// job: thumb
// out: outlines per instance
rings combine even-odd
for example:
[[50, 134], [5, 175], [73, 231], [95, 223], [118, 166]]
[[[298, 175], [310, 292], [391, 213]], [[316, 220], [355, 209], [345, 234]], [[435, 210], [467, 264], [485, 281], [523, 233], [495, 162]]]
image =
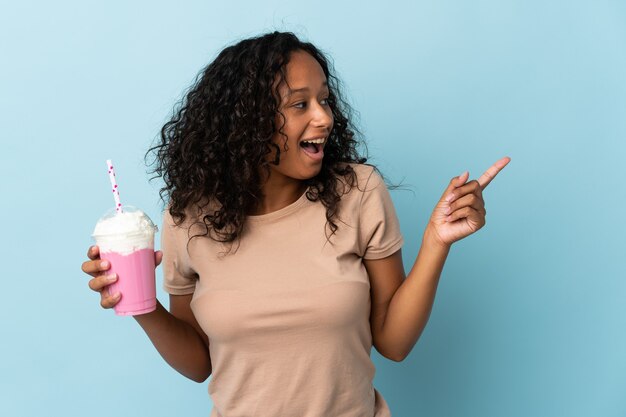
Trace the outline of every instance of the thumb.
[[159, 250], [160, 251], [155, 251], [155, 267], [159, 265], [161, 263], [163, 256], [163, 252]]
[[469, 178], [469, 173], [468, 171], [464, 171], [463, 173], [454, 179], [456, 182], [456, 187], [459, 187], [465, 184]]
[[442, 200], [446, 200], [451, 192], [456, 188], [457, 188], [465, 184], [469, 177], [469, 172], [465, 170], [462, 174], [456, 177], [452, 178], [448, 186], [444, 192], [442, 196]]

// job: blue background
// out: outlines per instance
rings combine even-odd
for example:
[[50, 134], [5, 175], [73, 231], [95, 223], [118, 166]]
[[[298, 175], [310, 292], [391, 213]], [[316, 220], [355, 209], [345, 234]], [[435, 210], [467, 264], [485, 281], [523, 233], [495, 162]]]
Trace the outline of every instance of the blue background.
[[[142, 157], [176, 103], [201, 69], [228, 43], [272, 29], [293, 31], [330, 53], [359, 116], [372, 159], [392, 183], [403, 182], [411, 191], [392, 192], [406, 242], [403, 252], [407, 273], [412, 266], [430, 213], [451, 178], [468, 169], [473, 180], [503, 155], [513, 159], [485, 191], [488, 224], [477, 233], [455, 244], [445, 265], [430, 322], [408, 359], [396, 364], [371, 351], [378, 372], [374, 382], [388, 402], [394, 416], [626, 416], [626, 270], [624, 262], [624, 138], [626, 134], [626, 4], [622, 1], [447, 1], [375, 2], [201, 2], [113, 1], [3, 2], [0, 11], [0, 99], [2, 192], [2, 342], [0, 346], [0, 414], [7, 416], [65, 415], [70, 416], [208, 416], [211, 405], [206, 386], [185, 379], [164, 362], [135, 321], [99, 307], [99, 296], [87, 288], [88, 277], [80, 270], [95, 222], [112, 204], [104, 159], [114, 159], [123, 202], [141, 207], [160, 225], [159, 181], [150, 183]], [[159, 299], [167, 306], [166, 294], [159, 289]]]

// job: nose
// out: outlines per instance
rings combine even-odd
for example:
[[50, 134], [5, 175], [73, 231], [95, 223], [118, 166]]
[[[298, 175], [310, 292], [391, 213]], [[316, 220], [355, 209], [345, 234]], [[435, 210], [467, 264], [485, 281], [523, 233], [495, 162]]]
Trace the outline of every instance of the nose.
[[329, 132], [332, 128], [334, 119], [331, 108], [318, 103], [312, 107], [313, 112], [312, 119], [312, 123], [315, 127], [326, 128]]

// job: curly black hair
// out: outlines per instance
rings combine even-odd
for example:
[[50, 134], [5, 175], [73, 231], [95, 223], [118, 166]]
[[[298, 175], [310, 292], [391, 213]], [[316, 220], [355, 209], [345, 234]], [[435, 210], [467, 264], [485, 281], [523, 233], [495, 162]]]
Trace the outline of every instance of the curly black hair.
[[[337, 179], [343, 176], [349, 189], [356, 184], [356, 174], [348, 163], [365, 163], [368, 158], [360, 156], [357, 147], [365, 144], [357, 127], [351, 121], [354, 111], [341, 95], [341, 82], [333, 74], [332, 62], [311, 43], [301, 41], [293, 32], [274, 32], [243, 40], [222, 50], [213, 62], [200, 72], [185, 97], [175, 106], [172, 118], [161, 129], [159, 143], [148, 150], [146, 154], [155, 153], [156, 168], [149, 173], [157, 173], [151, 180], [162, 176], [165, 184], [158, 193], [165, 204], [164, 195], [169, 197], [169, 212], [178, 226], [186, 219], [185, 209], [195, 206], [203, 219], [193, 219], [206, 228], [206, 233], [190, 237], [208, 236], [219, 242], [234, 242], [242, 233], [247, 213], [251, 213], [262, 198], [261, 168], [270, 171], [269, 163], [279, 164], [281, 151], [271, 140], [275, 132], [282, 133], [285, 117], [279, 110], [278, 87], [285, 79], [286, 66], [292, 53], [299, 50], [307, 52], [317, 60], [326, 76], [330, 92], [328, 100], [335, 121], [324, 150], [324, 157], [321, 170], [315, 177], [304, 181], [309, 187], [306, 197], [311, 201], [321, 201], [326, 208], [327, 226], [331, 228], [330, 238], [338, 228], [333, 219], [337, 213], [340, 200]], [[276, 161], [267, 162], [266, 157], [273, 149], [277, 151]], [[217, 202], [218, 210], [203, 210], [212, 201]], [[280, 114], [283, 121], [282, 126], [275, 126], [275, 117]]]

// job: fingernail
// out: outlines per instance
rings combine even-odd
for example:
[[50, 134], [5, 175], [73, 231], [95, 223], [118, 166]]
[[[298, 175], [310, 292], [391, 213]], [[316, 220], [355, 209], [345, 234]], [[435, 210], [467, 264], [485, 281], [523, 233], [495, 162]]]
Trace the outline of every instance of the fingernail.
[[117, 277], [115, 273], [108, 275], [107, 278], [108, 281], [113, 281], [117, 279]]
[[450, 194], [446, 197], [446, 201], [449, 202], [451, 202], [453, 200], [454, 196], [454, 194]]
[[107, 268], [109, 265], [108, 261], [102, 261], [101, 263], [101, 267], [103, 268]]
[[467, 171], [464, 171], [460, 176], [459, 174], [459, 178], [463, 177]]

